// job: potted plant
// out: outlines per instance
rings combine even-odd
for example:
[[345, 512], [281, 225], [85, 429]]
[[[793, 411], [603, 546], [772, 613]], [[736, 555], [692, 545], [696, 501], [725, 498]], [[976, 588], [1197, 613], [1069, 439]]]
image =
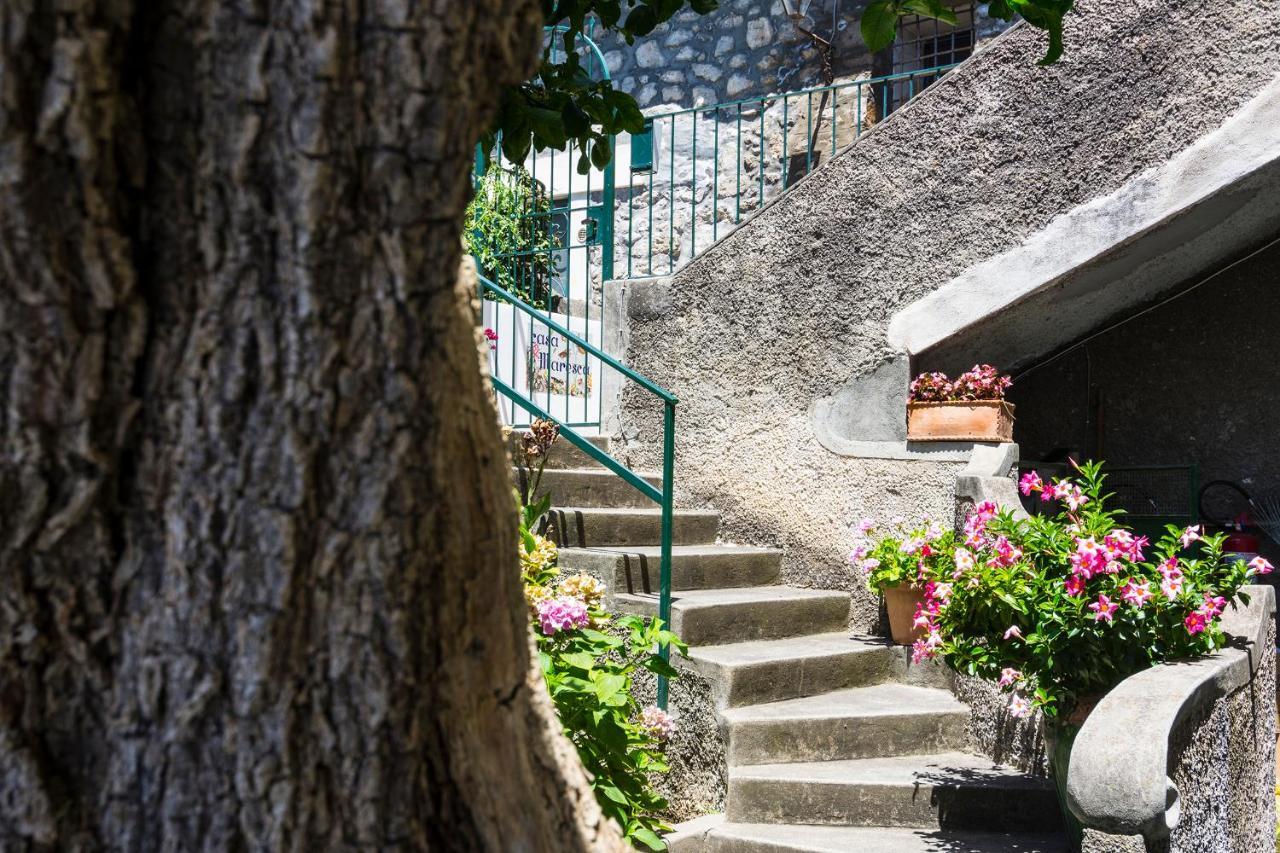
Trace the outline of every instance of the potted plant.
[[1204, 536], [1199, 527], [1170, 528], [1154, 545], [1118, 523], [1121, 513], [1107, 510], [1101, 464], [1079, 465], [1077, 478], [1046, 483], [1033, 471], [1020, 481], [1021, 492], [1056, 505], [1056, 512], [1022, 519], [989, 503], [980, 505], [957, 537], [950, 558], [925, 563], [924, 635], [914, 643], [913, 659], [940, 657], [956, 671], [994, 682], [1009, 695], [1008, 713], [1023, 718], [1036, 709], [1043, 711], [1051, 770], [1077, 848], [1081, 830], [1062, 799], [1072, 743], [1085, 717], [1101, 696], [1130, 675], [1163, 661], [1213, 652], [1226, 642], [1218, 618], [1233, 600], [1248, 601], [1240, 589], [1255, 575], [1271, 573], [1273, 567], [1262, 557], [1248, 563], [1223, 559], [1222, 535]]
[[977, 365], [952, 381], [941, 372], [922, 373], [911, 382], [907, 413], [907, 437], [909, 441], [970, 441], [1011, 442], [1015, 407], [1004, 400], [1004, 391], [1013, 384], [1009, 376], [1001, 375], [992, 365]]
[[858, 525], [858, 531], [862, 536], [849, 556], [850, 562], [865, 571], [868, 588], [884, 598], [893, 641], [901, 645], [911, 645], [921, 638], [929, 620], [922, 608], [931, 591], [932, 578], [947, 572], [954, 548], [955, 532], [927, 519], [912, 527], [907, 527], [904, 520], [896, 519], [880, 528], [873, 519], [867, 518]]

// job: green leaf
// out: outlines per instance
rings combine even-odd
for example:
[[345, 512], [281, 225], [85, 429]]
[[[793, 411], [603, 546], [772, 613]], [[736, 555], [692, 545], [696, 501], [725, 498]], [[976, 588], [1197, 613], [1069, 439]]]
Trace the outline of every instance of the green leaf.
[[647, 828], [640, 828], [632, 833], [631, 837], [635, 838], [643, 843], [652, 850], [657, 851], [662, 851], [667, 849], [665, 843], [653, 832]]
[[630, 36], [644, 36], [649, 34], [659, 23], [655, 10], [649, 6], [641, 6], [631, 11], [624, 24], [624, 28]]
[[573, 653], [563, 654], [560, 659], [569, 665], [585, 671], [590, 671], [594, 668], [596, 661], [594, 656], [586, 652], [575, 652]]
[[892, 0], [875, 0], [864, 9], [860, 27], [862, 37], [868, 49], [873, 52], [881, 50], [892, 44], [896, 36], [899, 13]]

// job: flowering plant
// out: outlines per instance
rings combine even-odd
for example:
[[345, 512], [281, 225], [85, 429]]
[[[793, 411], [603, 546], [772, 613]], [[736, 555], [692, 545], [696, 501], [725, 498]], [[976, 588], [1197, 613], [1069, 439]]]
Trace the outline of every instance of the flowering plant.
[[865, 538], [859, 539], [849, 556], [850, 563], [862, 569], [865, 574], [868, 588], [874, 593], [882, 593], [885, 588], [904, 584], [916, 584], [922, 587], [932, 579], [949, 573], [955, 541], [955, 532], [927, 519], [909, 528], [904, 519], [895, 519], [882, 527], [869, 518], [859, 523], [856, 530]]
[[1131, 674], [1163, 661], [1211, 652], [1225, 644], [1219, 616], [1231, 601], [1249, 599], [1240, 589], [1255, 575], [1270, 573], [1272, 566], [1262, 557], [1248, 563], [1223, 558], [1222, 535], [1206, 536], [1197, 525], [1183, 529], [1173, 526], [1154, 544], [1120, 525], [1120, 511], [1106, 509], [1105, 477], [1098, 462], [1077, 466], [1078, 478], [1045, 483], [1034, 471], [1021, 478], [1020, 491], [1056, 505], [1056, 513], [1021, 519], [986, 502], [965, 523], [962, 539], [953, 549], [949, 576], [938, 560], [924, 601], [927, 635], [915, 644], [916, 660], [941, 656], [953, 669], [996, 682], [1011, 695], [1009, 710], [1015, 716], [1025, 716], [1036, 707], [1052, 718], [1070, 713], [1084, 698], [1103, 693]]
[[[561, 577], [556, 544], [529, 529], [522, 512], [519, 546], [522, 578], [542, 672], [564, 732], [573, 743], [587, 771], [597, 800], [605, 815], [616, 820], [628, 840], [659, 851], [666, 848], [659, 835], [670, 828], [658, 817], [668, 805], [652, 786], [651, 774], [668, 770], [662, 749], [676, 728], [672, 718], [656, 706], [643, 707], [635, 695], [633, 677], [642, 669], [674, 679], [679, 673], [655, 651], [663, 643], [683, 653], [688, 648], [658, 620], [633, 616], [613, 617], [603, 609], [606, 589], [597, 579], [584, 573]], [[550, 442], [539, 451], [544, 458]]]
[[1001, 375], [995, 367], [984, 364], [975, 366], [952, 381], [943, 372], [922, 373], [911, 382], [908, 399], [913, 402], [934, 402], [1002, 400], [1005, 392], [1013, 383], [1008, 375]]

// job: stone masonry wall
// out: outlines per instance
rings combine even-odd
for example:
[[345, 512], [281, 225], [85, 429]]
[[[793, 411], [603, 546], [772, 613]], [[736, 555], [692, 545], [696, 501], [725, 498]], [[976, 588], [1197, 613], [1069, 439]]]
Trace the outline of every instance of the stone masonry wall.
[[[845, 561], [855, 535], [849, 526], [863, 515], [951, 515], [957, 462], [858, 458], [827, 451], [815, 438], [814, 406], [893, 357], [886, 326], [895, 312], [982, 260], [1014, 247], [1064, 211], [1108, 194], [1220, 124], [1280, 72], [1280, 6], [1241, 0], [1209, 5], [1195, 0], [1081, 1], [1067, 26], [1067, 56], [1047, 69], [1035, 65], [1046, 45], [1043, 34], [1022, 25], [1013, 28], [669, 279], [620, 285], [628, 304], [626, 361], [678, 395], [676, 488], [681, 504], [720, 509], [726, 540], [785, 547], [785, 582], [851, 590], [855, 627], [874, 629], [880, 608]], [[655, 463], [661, 434], [659, 414], [645, 395], [626, 392], [617, 429], [636, 441], [636, 457]]]
[[[617, 87], [634, 95], [642, 108], [662, 103], [683, 106], [706, 105], [827, 84], [819, 49], [785, 16], [780, 0], [721, 0], [719, 10], [702, 16], [686, 9], [632, 47], [612, 34], [597, 39]], [[861, 38], [858, 25], [866, 4], [865, 0], [841, 0], [836, 5], [835, 35], [831, 68], [837, 79], [869, 74], [873, 60]], [[825, 38], [832, 34], [832, 0], [813, 0], [804, 27]], [[986, 16], [984, 3], [977, 8], [975, 23], [979, 40], [1000, 32], [1007, 25]]]

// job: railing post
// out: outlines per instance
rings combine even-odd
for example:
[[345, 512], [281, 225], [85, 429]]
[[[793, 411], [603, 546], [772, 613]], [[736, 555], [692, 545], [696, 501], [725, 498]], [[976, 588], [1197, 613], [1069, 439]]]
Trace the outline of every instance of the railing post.
[[[661, 511], [662, 515], [659, 590], [659, 616], [666, 630], [671, 630], [671, 563], [673, 512], [675, 400], [667, 400], [664, 404], [662, 498]], [[665, 676], [660, 676], [657, 685], [657, 706], [664, 711], [668, 708], [668, 684]], [[658, 652], [664, 661], [669, 661], [670, 649], [666, 644], [662, 644]]]

